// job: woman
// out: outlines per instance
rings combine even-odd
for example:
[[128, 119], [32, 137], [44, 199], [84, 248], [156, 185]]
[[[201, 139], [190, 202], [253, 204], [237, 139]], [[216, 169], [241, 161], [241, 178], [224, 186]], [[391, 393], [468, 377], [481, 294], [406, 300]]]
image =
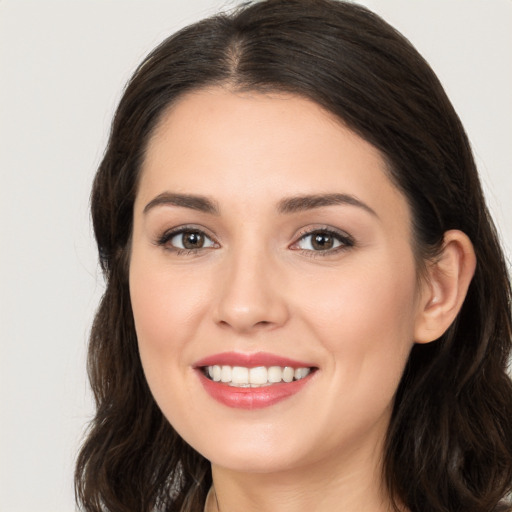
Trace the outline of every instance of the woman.
[[254, 510], [477, 511], [508, 510], [504, 500], [512, 484], [512, 386], [506, 370], [511, 344], [510, 285], [502, 253], [486, 208], [467, 138], [458, 118], [433, 72], [406, 40], [382, 20], [361, 6], [329, 0], [267, 0], [194, 24], [165, 41], [142, 63], [127, 87], [116, 114], [106, 154], [95, 179], [92, 197], [93, 221], [107, 287], [92, 329], [89, 359], [90, 376], [98, 411], [76, 465], [77, 497], [85, 510], [249, 511]]

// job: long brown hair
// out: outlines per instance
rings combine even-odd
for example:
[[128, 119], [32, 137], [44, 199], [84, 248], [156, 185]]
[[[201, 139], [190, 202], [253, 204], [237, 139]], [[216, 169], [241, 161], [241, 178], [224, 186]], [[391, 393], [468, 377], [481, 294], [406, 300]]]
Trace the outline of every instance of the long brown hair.
[[142, 62], [127, 86], [116, 113], [106, 152], [95, 179], [92, 194], [92, 216], [106, 288], [91, 331], [88, 366], [97, 412], [77, 460], [75, 483], [78, 503], [88, 512], [111, 511], [201, 511], [211, 480], [209, 463], [178, 436], [156, 405], [147, 386], [139, 357], [128, 288], [128, 270], [133, 207], [139, 172], [147, 143], [164, 110], [186, 91], [221, 83], [239, 90], [284, 91], [308, 97], [339, 117], [344, 123], [380, 150], [388, 165], [390, 177], [408, 199], [413, 216], [416, 256], [422, 262], [436, 253], [447, 229], [462, 229], [472, 240], [478, 261], [476, 272], [459, 316], [445, 334], [434, 343], [414, 346], [397, 393], [387, 439], [383, 477], [392, 498], [416, 512], [490, 512], [512, 488], [512, 383], [506, 372], [512, 339], [510, 280], [494, 227], [487, 210], [467, 136], [436, 75], [406, 39], [376, 15], [359, 5], [332, 0], [265, 0], [194, 24], [165, 40]]

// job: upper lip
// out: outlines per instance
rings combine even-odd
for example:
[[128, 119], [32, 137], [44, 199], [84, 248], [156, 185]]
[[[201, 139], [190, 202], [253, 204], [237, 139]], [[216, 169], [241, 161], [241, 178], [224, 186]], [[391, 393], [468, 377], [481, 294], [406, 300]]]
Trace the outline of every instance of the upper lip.
[[310, 368], [315, 366], [308, 362], [300, 361], [269, 353], [263, 352], [252, 353], [230, 352], [225, 352], [208, 356], [196, 362], [193, 366], [196, 368], [218, 365], [237, 366], [250, 368], [264, 366], [266, 367], [275, 366], [299, 368]]

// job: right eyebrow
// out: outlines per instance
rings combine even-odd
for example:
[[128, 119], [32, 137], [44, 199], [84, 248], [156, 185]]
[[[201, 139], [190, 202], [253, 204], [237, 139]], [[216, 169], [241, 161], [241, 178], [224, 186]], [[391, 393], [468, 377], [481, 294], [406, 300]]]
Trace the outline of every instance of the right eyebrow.
[[327, 194], [317, 194], [291, 197], [281, 200], [278, 205], [278, 212], [286, 214], [328, 206], [337, 205], [349, 205], [358, 207], [362, 209], [376, 217], [378, 217], [377, 213], [369, 206], [354, 196], [349, 194], [333, 193]]
[[168, 205], [182, 207], [191, 209], [215, 215], [219, 215], [219, 209], [215, 202], [207, 197], [198, 195], [184, 194], [165, 192], [163, 192], [150, 201], [144, 208], [143, 213], [145, 214], [152, 209], [161, 205]]

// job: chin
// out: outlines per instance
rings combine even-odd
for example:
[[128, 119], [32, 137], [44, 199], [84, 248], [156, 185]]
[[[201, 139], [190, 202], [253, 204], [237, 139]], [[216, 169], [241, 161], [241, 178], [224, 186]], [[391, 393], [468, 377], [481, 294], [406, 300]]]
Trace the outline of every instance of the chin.
[[290, 455], [271, 453], [266, 452], [262, 453], [261, 450], [254, 451], [250, 450], [246, 451], [239, 450], [238, 452], [232, 451], [225, 452], [221, 454], [214, 453], [209, 459], [213, 466], [217, 466], [235, 472], [261, 474], [266, 474], [277, 473], [294, 469], [300, 467], [300, 460], [296, 459]]
[[303, 460], [306, 447], [300, 439], [295, 440], [288, 436], [287, 442], [283, 442], [282, 429], [274, 436], [269, 432], [270, 428], [265, 432], [265, 428], [260, 425], [253, 427], [242, 433], [225, 429], [217, 436], [210, 430], [210, 435], [205, 436], [206, 429], [194, 439], [185, 439], [192, 447], [212, 463], [212, 465], [222, 467], [231, 471], [249, 473], [273, 473], [288, 470], [300, 465]]

